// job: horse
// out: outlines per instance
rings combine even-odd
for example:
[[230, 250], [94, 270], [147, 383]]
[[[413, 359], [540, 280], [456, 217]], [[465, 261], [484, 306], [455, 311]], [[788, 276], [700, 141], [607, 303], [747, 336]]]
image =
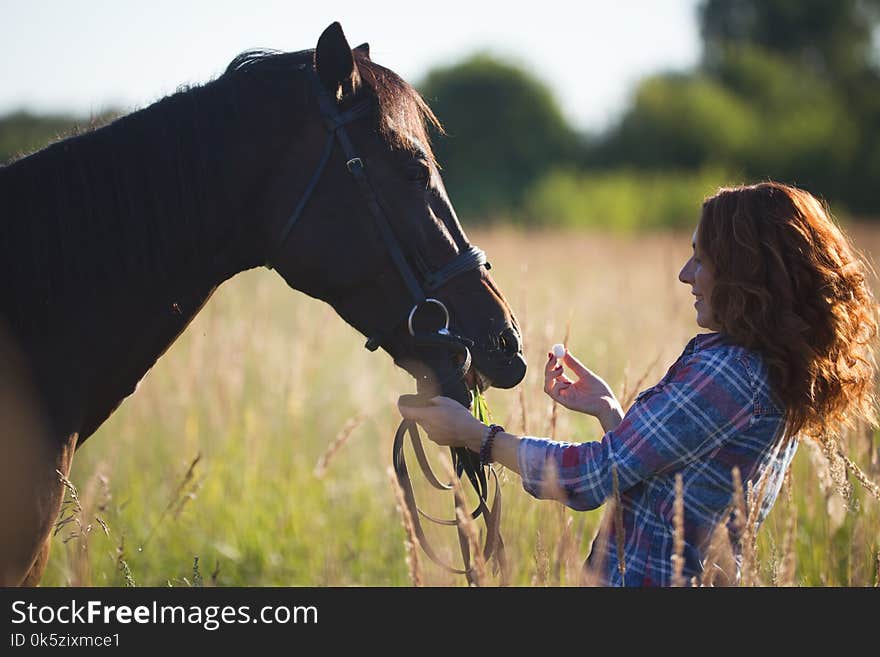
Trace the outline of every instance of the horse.
[[391, 70], [371, 61], [368, 43], [352, 49], [338, 22], [322, 32], [315, 48], [297, 52], [249, 51], [237, 56], [217, 79], [188, 87], [98, 128], [68, 137], [0, 168], [0, 412], [3, 458], [0, 467], [0, 585], [38, 585], [47, 564], [52, 529], [59, 512], [74, 453], [116, 409], [197, 314], [220, 284], [243, 271], [259, 267], [278, 273], [291, 288], [330, 304], [338, 315], [416, 379], [420, 393], [441, 392], [468, 404], [471, 386], [510, 388], [521, 382], [526, 370], [519, 324], [490, 273], [485, 254], [468, 241], [445, 190], [429, 141], [431, 127], [443, 128], [417, 91]]

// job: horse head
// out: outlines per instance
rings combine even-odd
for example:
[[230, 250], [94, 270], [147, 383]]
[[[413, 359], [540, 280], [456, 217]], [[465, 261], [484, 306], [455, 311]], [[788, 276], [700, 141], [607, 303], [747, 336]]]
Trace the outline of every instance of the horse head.
[[300, 154], [288, 160], [279, 179], [304, 181], [288, 191], [266, 234], [268, 262], [292, 287], [329, 303], [345, 321], [368, 338], [367, 348], [382, 348], [417, 379], [420, 393], [445, 394], [469, 404], [471, 386], [510, 388], [522, 381], [526, 369], [520, 329], [510, 307], [489, 273], [484, 252], [469, 244], [446, 192], [428, 138], [428, 124], [440, 125], [420, 95], [395, 73], [371, 61], [367, 44], [351, 49], [338, 22], [324, 30], [312, 55], [298, 67], [305, 93]]

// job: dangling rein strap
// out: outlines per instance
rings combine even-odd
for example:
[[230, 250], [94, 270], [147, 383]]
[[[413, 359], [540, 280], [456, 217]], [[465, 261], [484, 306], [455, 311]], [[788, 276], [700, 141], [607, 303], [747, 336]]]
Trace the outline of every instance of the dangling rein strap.
[[[433, 488], [448, 491], [453, 489], [453, 483], [442, 483], [436, 476], [427, 460], [417, 424], [411, 420], [404, 419], [398, 427], [393, 444], [393, 461], [395, 473], [411, 517], [414, 531], [426, 555], [436, 564], [448, 572], [466, 575], [469, 583], [473, 583], [473, 572], [470, 556], [470, 549], [467, 537], [457, 518], [449, 520], [435, 518], [421, 510], [417, 505], [404, 454], [404, 436], [408, 433], [417, 460], [424, 475]], [[486, 538], [482, 555], [487, 562], [494, 553], [503, 569], [504, 559], [504, 545], [500, 530], [502, 508], [499, 481], [494, 469], [490, 467], [489, 471], [492, 476], [495, 490], [491, 508], [487, 505], [488, 487], [479, 486], [469, 477], [479, 498], [477, 507], [469, 514], [475, 519], [482, 516], [486, 527]], [[457, 527], [464, 569], [453, 567], [439, 557], [428, 542], [421, 525], [420, 516], [437, 524]], [[460, 502], [456, 497], [456, 509], [460, 508]]]

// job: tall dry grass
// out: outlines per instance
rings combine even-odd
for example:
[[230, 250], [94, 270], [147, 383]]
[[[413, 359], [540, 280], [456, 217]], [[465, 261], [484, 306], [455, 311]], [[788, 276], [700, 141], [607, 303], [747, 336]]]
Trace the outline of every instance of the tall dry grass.
[[[324, 305], [289, 289], [272, 271], [251, 271], [226, 284], [121, 407], [76, 455], [70, 481], [80, 489], [78, 522], [69, 521], [56, 536], [44, 585], [113, 585], [465, 585], [464, 577], [447, 575], [419, 553], [402, 520], [388, 476], [398, 394], [414, 390], [413, 382], [384, 356], [363, 350], [363, 339]], [[690, 233], [624, 237], [577, 233], [528, 233], [500, 229], [470, 235], [491, 257], [493, 274], [519, 317], [530, 368], [519, 390], [486, 393], [495, 421], [514, 431], [569, 440], [599, 439], [597, 420], [556, 408], [542, 392], [542, 366], [551, 344], [565, 340], [572, 352], [605, 378], [626, 400], [658, 379], [697, 330], [689, 290], [675, 279], [690, 249]], [[846, 467], [855, 463], [868, 483], [880, 481], [877, 434], [864, 427], [849, 436], [847, 454], [833, 455], [801, 446], [791, 471], [790, 492], [780, 495], [770, 516], [755, 534], [748, 584], [873, 586], [880, 576], [880, 504]], [[603, 509], [574, 513], [553, 501], [536, 501], [522, 490], [518, 476], [502, 471], [507, 579], [513, 585], [571, 585], [597, 583], [581, 567], [593, 541], [603, 542]], [[454, 500], [416, 483], [416, 494], [427, 512], [446, 518], [455, 514]], [[456, 529], [426, 527], [429, 540], [447, 562], [459, 560]], [[728, 584], [732, 567], [722, 536], [717, 538], [710, 585]], [[880, 248], [880, 231], [857, 230], [855, 242], [870, 253]], [[503, 583], [487, 563], [483, 583]], [[742, 517], [748, 532], [749, 510], [744, 490]], [[432, 461], [439, 464], [440, 450], [432, 450]], [[73, 525], [80, 534], [66, 541]]]

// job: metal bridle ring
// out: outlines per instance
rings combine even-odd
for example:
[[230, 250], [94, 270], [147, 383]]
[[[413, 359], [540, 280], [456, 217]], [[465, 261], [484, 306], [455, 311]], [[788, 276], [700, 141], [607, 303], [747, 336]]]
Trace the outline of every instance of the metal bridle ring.
[[424, 301], [414, 305], [409, 315], [408, 322], [408, 329], [411, 336], [415, 336], [415, 331], [413, 325], [413, 321], [416, 311], [424, 304], [432, 303], [438, 305], [443, 311], [445, 315], [445, 324], [443, 328], [438, 330], [438, 332], [448, 332], [450, 317], [447, 307], [440, 300], [433, 298], [426, 298]]

